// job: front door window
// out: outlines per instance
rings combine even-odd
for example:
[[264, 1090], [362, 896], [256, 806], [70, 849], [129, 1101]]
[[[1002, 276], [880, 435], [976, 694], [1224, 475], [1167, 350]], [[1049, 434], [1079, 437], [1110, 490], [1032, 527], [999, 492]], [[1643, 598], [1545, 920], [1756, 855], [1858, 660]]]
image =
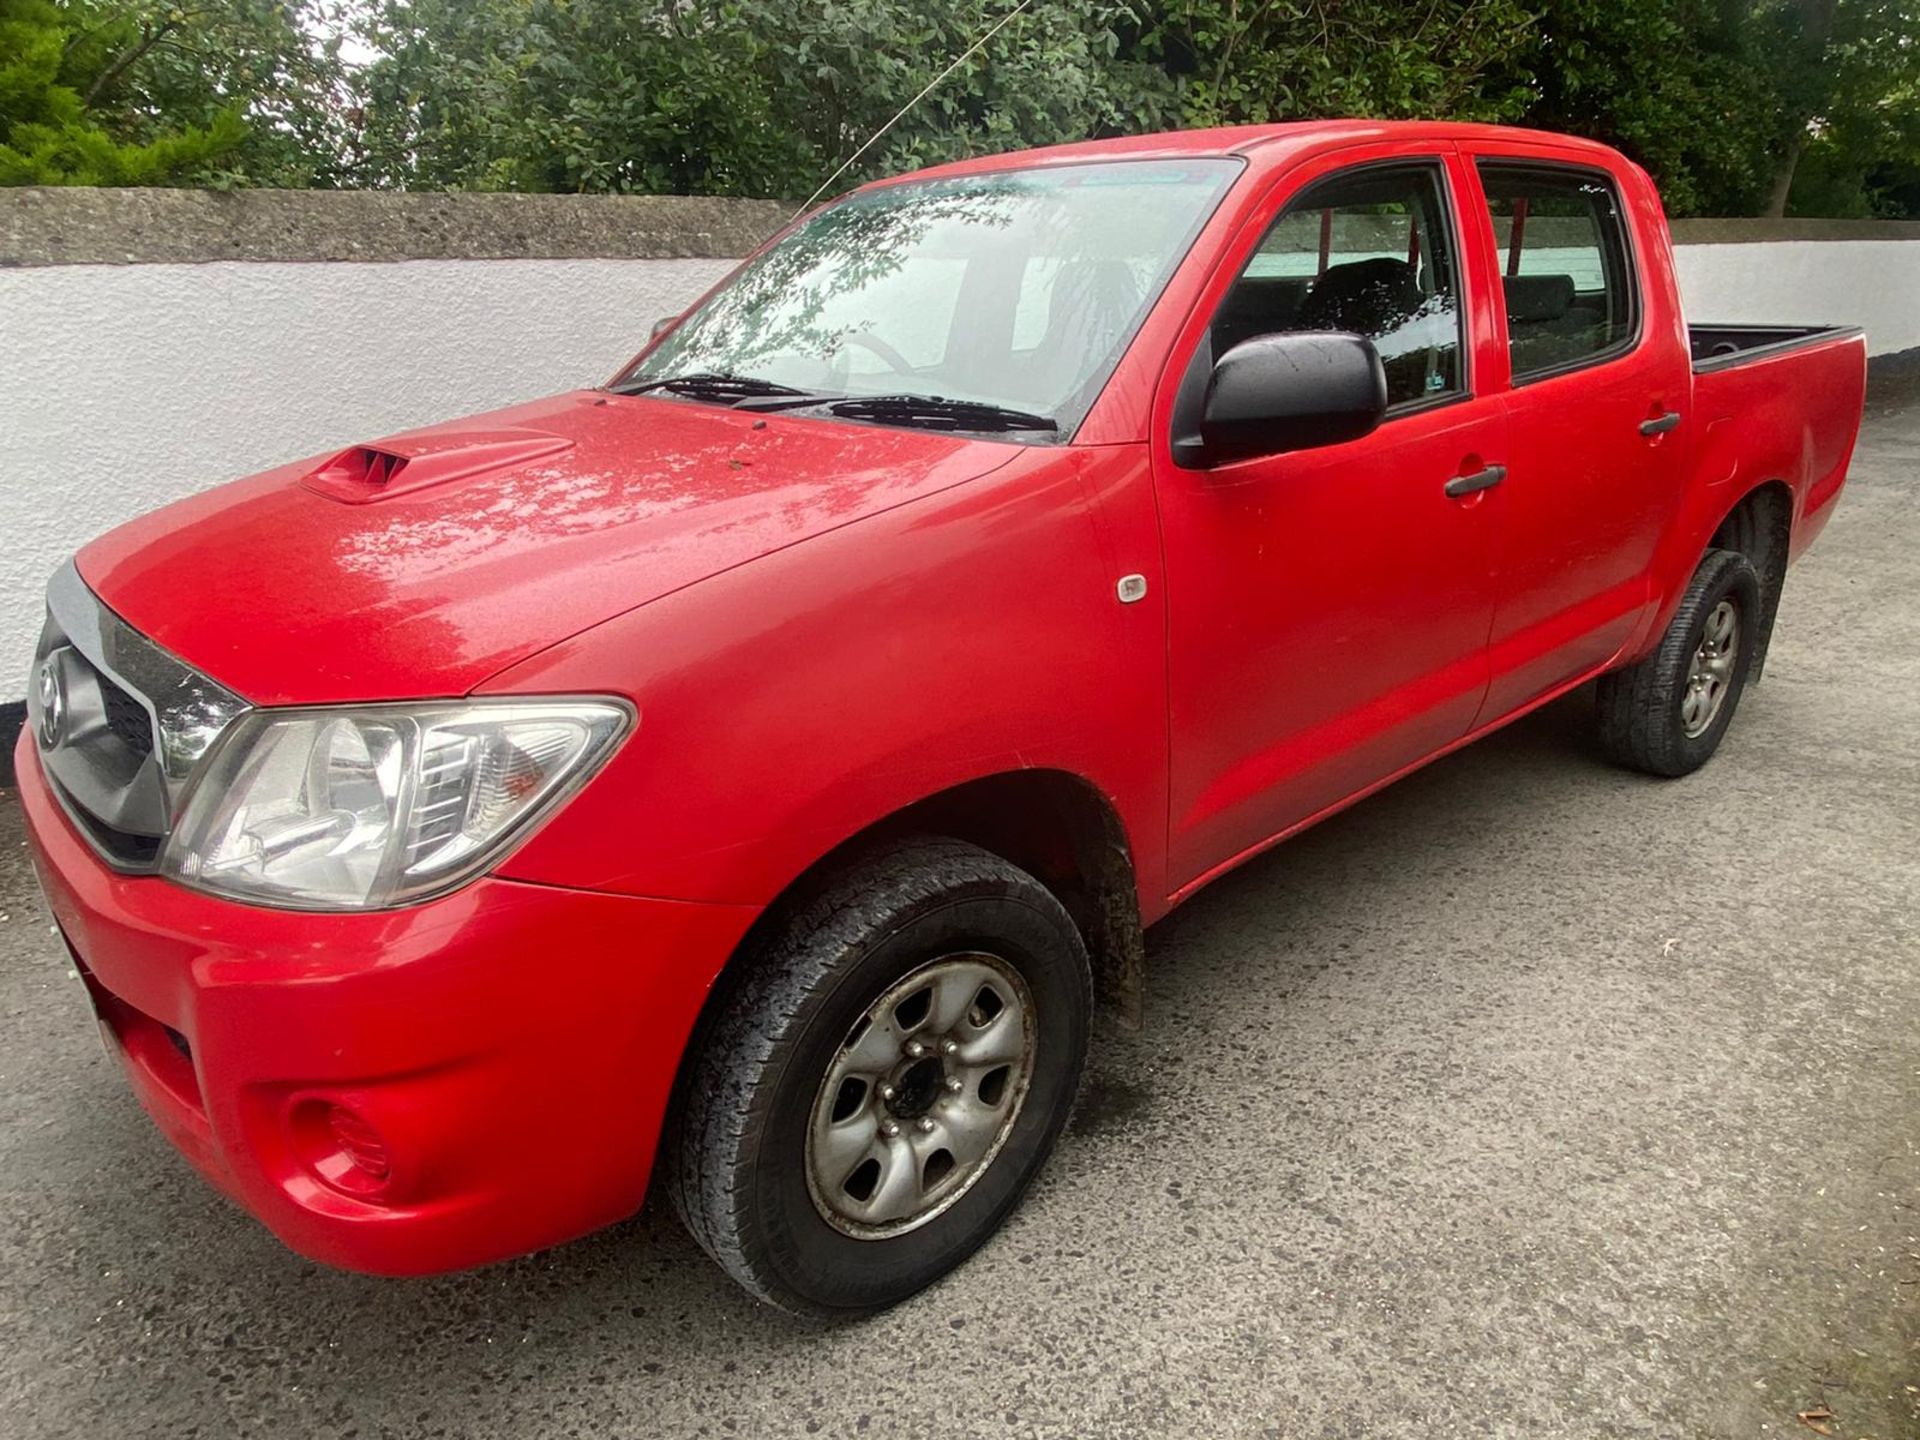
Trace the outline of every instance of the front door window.
[[1440, 170], [1434, 165], [1365, 167], [1337, 175], [1310, 188], [1277, 219], [1222, 304], [1213, 326], [1213, 354], [1217, 357], [1237, 343], [1258, 335], [1305, 331], [1347, 331], [1372, 340], [1385, 362], [1390, 406], [1403, 407], [1465, 392], [1459, 270]]

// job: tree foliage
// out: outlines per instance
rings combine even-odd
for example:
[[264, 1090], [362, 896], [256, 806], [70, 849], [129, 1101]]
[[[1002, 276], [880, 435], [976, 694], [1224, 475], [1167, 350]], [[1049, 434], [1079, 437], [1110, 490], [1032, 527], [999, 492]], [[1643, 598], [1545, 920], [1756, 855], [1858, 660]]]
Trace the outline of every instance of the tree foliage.
[[408, 0], [383, 6], [361, 23], [360, 37], [382, 54], [360, 79], [365, 97], [365, 168], [374, 183], [428, 188], [760, 194], [780, 193], [782, 176], [803, 159], [804, 145], [777, 126], [756, 71], [770, 56], [774, 43], [718, 10], [598, 0]]
[[1754, 214], [1793, 211], [1849, 215], [1899, 207], [1894, 187], [1920, 163], [1920, 0], [1535, 0], [1537, 47], [1518, 58], [1538, 97], [1527, 111], [1531, 123], [1595, 136], [1621, 146], [1656, 174], [1669, 207], [1680, 213]]
[[1184, 125], [1259, 123], [1333, 115], [1441, 117], [1527, 123], [1611, 140], [1653, 171], [1674, 213], [1920, 214], [1920, 0], [1034, 0], [904, 116], [900, 109], [1020, 3], [1016, 0], [239, 0], [0, 0], [0, 183], [363, 185], [399, 188], [711, 193], [801, 198], [851, 160], [841, 183], [990, 150]]
[[[1674, 213], [1760, 213], [1795, 195], [1795, 209], [1848, 214], [1893, 213], [1919, 184], [1920, 0], [1039, 0], [860, 157], [848, 181], [981, 151], [1177, 125], [1256, 123], [1337, 115], [1429, 116], [1527, 123], [1597, 136], [1622, 146], [1655, 173]], [[381, 57], [368, 69], [367, 179], [385, 185], [691, 191], [804, 197], [1017, 0], [823, 0], [803, 7], [756, 0], [370, 0], [361, 37]]]
[[1905, 214], [1920, 217], [1920, 0], [1801, 0], [1783, 17], [1795, 57], [1795, 85], [1783, 95], [1783, 133], [1776, 149], [1769, 211], [1866, 217]]
[[0, 0], [0, 184], [160, 184], [208, 164], [239, 144], [243, 129], [236, 109], [217, 113], [205, 126], [181, 126], [147, 140], [110, 133], [99, 118], [96, 102], [129, 68], [144, 39], [131, 16], [95, 16], [72, 6], [57, 7], [48, 0]]
[[1344, 3], [1310, 0], [1188, 0], [1160, 8], [1149, 35], [1155, 48], [1183, 81], [1183, 118], [1188, 125], [1259, 123], [1330, 116], [1395, 118], [1440, 116], [1489, 121], [1512, 120], [1524, 113], [1528, 94], [1503, 65], [1528, 45], [1534, 15], [1521, 0], [1348, 0]]
[[0, 183], [110, 185], [198, 183], [327, 184], [339, 175], [344, 134], [337, 46], [317, 42], [302, 23], [316, 12], [266, 0], [140, 0], [0, 0]]
[[[689, 0], [638, 5], [626, 0], [392, 0], [367, 16], [360, 37], [382, 56], [367, 71], [367, 170], [381, 184], [803, 196], [1006, 10], [986, 0], [840, 0], [804, 7], [764, 0]], [[1124, 9], [1096, 0], [1036, 6], [1016, 39], [965, 64], [873, 150], [868, 169], [894, 169], [989, 150], [1175, 123], [1175, 86], [1158, 68], [1120, 55]]]

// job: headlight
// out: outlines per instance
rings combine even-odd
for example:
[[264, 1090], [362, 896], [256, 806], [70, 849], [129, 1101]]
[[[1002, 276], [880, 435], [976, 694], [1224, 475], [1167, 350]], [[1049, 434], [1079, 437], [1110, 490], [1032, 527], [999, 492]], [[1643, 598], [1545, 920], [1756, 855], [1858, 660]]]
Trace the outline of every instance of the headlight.
[[480, 871], [510, 840], [577, 786], [607, 757], [633, 720], [630, 709], [613, 701], [524, 702], [515, 700], [251, 712], [236, 724], [193, 787], [161, 860], [161, 872], [195, 888], [267, 905], [307, 909], [369, 909], [398, 905], [453, 887]]

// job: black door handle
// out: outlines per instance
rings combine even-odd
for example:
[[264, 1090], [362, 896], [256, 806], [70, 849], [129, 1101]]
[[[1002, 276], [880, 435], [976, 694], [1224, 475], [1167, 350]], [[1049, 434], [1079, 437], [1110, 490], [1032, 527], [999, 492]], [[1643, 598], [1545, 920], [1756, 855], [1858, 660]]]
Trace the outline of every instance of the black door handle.
[[1641, 434], [1646, 437], [1654, 437], [1668, 432], [1678, 427], [1683, 422], [1680, 412], [1668, 412], [1662, 416], [1642, 422], [1639, 427]]
[[1443, 490], [1448, 497], [1457, 498], [1493, 487], [1501, 483], [1507, 476], [1506, 466], [1492, 465], [1474, 474], [1459, 476], [1447, 482]]

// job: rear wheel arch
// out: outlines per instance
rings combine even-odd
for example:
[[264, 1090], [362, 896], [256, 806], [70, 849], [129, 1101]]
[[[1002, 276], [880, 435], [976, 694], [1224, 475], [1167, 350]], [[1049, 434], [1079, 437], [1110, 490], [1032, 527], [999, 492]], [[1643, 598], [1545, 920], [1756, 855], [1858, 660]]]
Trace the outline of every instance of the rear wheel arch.
[[1728, 510], [1708, 540], [1708, 550], [1729, 550], [1744, 555], [1753, 567], [1760, 581], [1760, 608], [1750, 682], [1761, 679], [1788, 566], [1795, 503], [1792, 488], [1781, 480], [1768, 480], [1749, 489]]
[[1717, 750], [1754, 668], [1762, 603], [1761, 583], [1753, 563], [1737, 549], [1709, 548], [1696, 568], [1652, 653], [1600, 678], [1595, 694], [1598, 737], [1602, 751], [1615, 763], [1653, 775], [1674, 779], [1700, 769]]

